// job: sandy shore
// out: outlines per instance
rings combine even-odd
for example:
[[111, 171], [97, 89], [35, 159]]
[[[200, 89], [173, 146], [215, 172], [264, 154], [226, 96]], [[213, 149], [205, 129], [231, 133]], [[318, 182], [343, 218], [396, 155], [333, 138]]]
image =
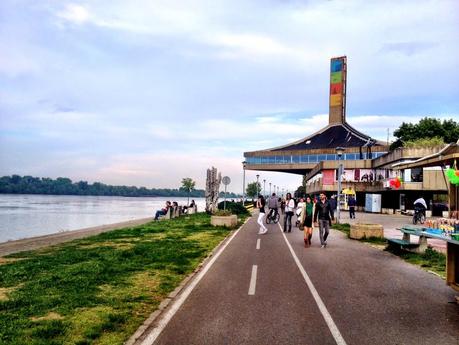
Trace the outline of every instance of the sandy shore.
[[36, 249], [69, 241], [99, 234], [105, 232], [126, 227], [128, 227], [145, 224], [153, 220], [153, 216], [148, 218], [145, 218], [122, 222], [111, 224], [103, 225], [76, 230], [47, 235], [0, 243], [0, 257], [10, 254], [18, 252]]

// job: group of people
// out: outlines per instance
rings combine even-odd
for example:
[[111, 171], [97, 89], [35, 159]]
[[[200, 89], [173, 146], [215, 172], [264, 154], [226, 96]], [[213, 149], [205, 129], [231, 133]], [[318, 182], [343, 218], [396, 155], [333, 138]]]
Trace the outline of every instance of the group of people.
[[[155, 215], [154, 220], [159, 220], [160, 217], [163, 216], [167, 215], [171, 208], [175, 210], [179, 208], [179, 204], [175, 201], [171, 202], [170, 201], [166, 201], [165, 206], [159, 210], [157, 210]], [[196, 204], [194, 200], [192, 200], [190, 204], [187, 206], [182, 206], [182, 211], [183, 213], [187, 213], [189, 208], [196, 208]]]
[[[299, 228], [303, 230], [304, 234], [304, 241], [305, 247], [311, 246], [311, 242], [314, 226], [319, 227], [319, 236], [322, 249], [326, 247], [331, 224], [334, 219], [334, 213], [336, 209], [336, 199], [333, 197], [328, 200], [325, 194], [321, 193], [318, 200], [309, 196], [305, 198], [300, 198], [297, 204], [290, 193], [286, 193], [285, 202], [284, 225], [283, 232], [291, 232], [292, 226], [292, 216], [296, 213], [298, 219], [297, 224]], [[257, 201], [257, 207], [259, 210], [259, 214], [257, 222], [260, 226], [259, 234], [266, 234], [268, 230], [264, 223], [267, 217], [276, 217], [280, 206], [279, 200], [274, 192], [267, 200], [260, 194]], [[352, 203], [347, 203], [351, 209], [350, 213], [355, 219], [355, 198]], [[266, 214], [266, 205], [269, 210]]]

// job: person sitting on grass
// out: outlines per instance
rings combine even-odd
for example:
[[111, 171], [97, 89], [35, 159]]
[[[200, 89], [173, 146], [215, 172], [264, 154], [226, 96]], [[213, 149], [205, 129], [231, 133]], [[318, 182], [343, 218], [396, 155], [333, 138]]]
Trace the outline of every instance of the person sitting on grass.
[[171, 202], [169, 201], [167, 201], [165, 207], [160, 210], [156, 211], [156, 214], [154, 220], [158, 220], [160, 216], [162, 216], [166, 215], [169, 210], [169, 209], [171, 206]]

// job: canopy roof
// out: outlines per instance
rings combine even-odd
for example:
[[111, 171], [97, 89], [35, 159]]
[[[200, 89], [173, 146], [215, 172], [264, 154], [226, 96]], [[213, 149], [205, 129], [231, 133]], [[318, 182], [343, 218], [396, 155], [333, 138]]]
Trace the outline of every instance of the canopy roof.
[[320, 149], [342, 147], [370, 147], [374, 145], [385, 145], [385, 143], [380, 142], [358, 131], [345, 122], [344, 123], [334, 124], [330, 124], [319, 131], [309, 136], [290, 144], [274, 148], [268, 149], [268, 151], [284, 151], [297, 150]]

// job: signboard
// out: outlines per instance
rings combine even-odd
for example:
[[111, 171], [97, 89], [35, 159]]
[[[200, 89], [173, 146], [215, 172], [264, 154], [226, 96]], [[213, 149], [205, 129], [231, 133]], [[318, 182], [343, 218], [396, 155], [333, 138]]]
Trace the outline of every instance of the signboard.
[[345, 113], [346, 79], [347, 68], [346, 63], [346, 56], [341, 56], [343, 57], [331, 58], [330, 77], [330, 93], [329, 116], [329, 123], [343, 123], [345, 120]]
[[323, 177], [323, 185], [333, 185], [335, 180], [335, 170], [324, 170], [322, 171]]

